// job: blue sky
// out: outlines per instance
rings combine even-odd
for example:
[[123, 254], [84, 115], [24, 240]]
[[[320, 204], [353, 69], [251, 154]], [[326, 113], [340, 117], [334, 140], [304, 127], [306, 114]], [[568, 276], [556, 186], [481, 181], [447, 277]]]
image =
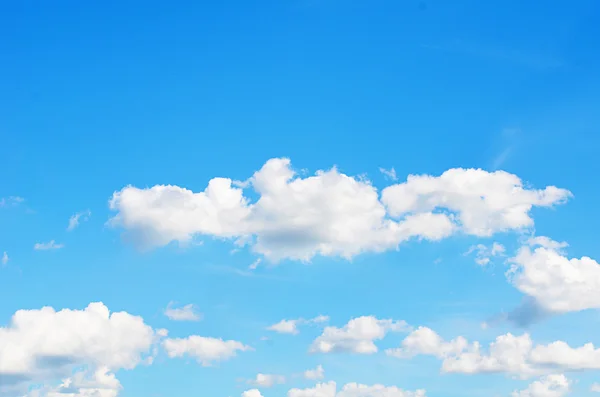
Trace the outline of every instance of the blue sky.
[[[186, 2], [4, 2], [0, 13], [0, 254], [0, 396], [130, 397], [182, 395], [263, 397], [421, 397], [415, 390], [425, 389], [427, 397], [530, 397], [593, 396], [592, 385], [599, 379], [600, 350], [575, 350], [587, 343], [599, 344], [600, 272], [597, 227], [599, 125], [600, 5], [595, 1], [540, 2], [286, 0], [209, 4]], [[322, 386], [320, 394], [310, 388], [336, 382], [337, 394]], [[353, 388], [353, 383], [405, 390]]]

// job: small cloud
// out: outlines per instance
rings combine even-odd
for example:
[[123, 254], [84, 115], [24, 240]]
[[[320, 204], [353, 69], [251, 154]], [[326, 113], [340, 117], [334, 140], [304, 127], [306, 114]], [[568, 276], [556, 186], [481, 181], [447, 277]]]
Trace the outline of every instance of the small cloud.
[[592, 392], [600, 393], [600, 383], [595, 383], [591, 385], [590, 390]]
[[23, 202], [24, 198], [17, 196], [10, 196], [6, 198], [0, 198], [0, 208], [3, 207], [16, 206]]
[[255, 270], [261, 262], [262, 260], [261, 258], [257, 258], [248, 268], [250, 270]]
[[329, 321], [329, 316], [320, 315], [308, 320], [303, 318], [288, 320], [285, 319], [267, 328], [267, 330], [273, 331], [278, 333], [295, 335], [299, 333], [298, 328], [299, 325], [306, 324], [308, 325], [313, 324], [323, 323]]
[[317, 380], [324, 379], [324, 370], [322, 366], [323, 365], [318, 365], [316, 369], [306, 370], [303, 375], [305, 379], [312, 380]]
[[69, 222], [67, 229], [67, 231], [71, 231], [78, 227], [80, 223], [80, 221], [83, 222], [87, 221], [91, 215], [91, 211], [89, 210], [84, 210], [86, 211], [79, 212], [75, 214], [70, 217]]
[[474, 245], [470, 247], [468, 251], [462, 254], [466, 256], [471, 255], [474, 251], [476, 254], [475, 262], [479, 265], [482, 266], [488, 265], [493, 257], [498, 256], [503, 256], [505, 252], [505, 248], [501, 243], [494, 242], [491, 247], [487, 247], [486, 245], [482, 244]]
[[277, 384], [282, 384], [286, 381], [285, 377], [281, 375], [267, 374], [263, 374], [259, 373], [254, 380], [249, 380], [248, 383], [255, 386], [269, 388]]
[[398, 179], [396, 173], [395, 169], [393, 167], [390, 169], [386, 169], [382, 167], [380, 167], [379, 170], [385, 177], [391, 180], [395, 181]]
[[9, 259], [9, 257], [6, 251], [4, 251], [2, 256], [1, 261], [2, 265], [6, 265], [8, 263]]
[[172, 308], [173, 301], [167, 307], [164, 313], [170, 320], [177, 321], [201, 321], [202, 315], [197, 312], [195, 305], [191, 304], [188, 304], [180, 308]]
[[59, 244], [54, 241], [56, 240], [51, 240], [50, 242], [44, 243], [36, 243], [34, 246], [34, 250], [53, 250], [60, 249], [64, 247], [64, 244]]

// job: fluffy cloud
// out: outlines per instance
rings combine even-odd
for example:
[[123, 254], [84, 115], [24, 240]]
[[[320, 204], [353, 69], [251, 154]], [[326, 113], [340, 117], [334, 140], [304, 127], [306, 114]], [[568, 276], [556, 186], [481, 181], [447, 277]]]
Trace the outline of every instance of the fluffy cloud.
[[541, 379], [530, 384], [527, 389], [513, 392], [511, 397], [562, 397], [570, 393], [571, 383], [563, 374], [553, 374], [541, 378]]
[[240, 351], [248, 351], [253, 349], [240, 342], [232, 340], [225, 341], [222, 339], [193, 335], [186, 338], [173, 338], [165, 339], [162, 344], [169, 357], [173, 358], [178, 357], [189, 356], [195, 359], [204, 366], [209, 366], [218, 361], [223, 361], [233, 357]]
[[394, 386], [386, 386], [378, 384], [370, 386], [356, 383], [349, 383], [343, 386], [342, 390], [336, 392], [336, 382], [318, 383], [314, 388], [300, 389], [292, 389], [288, 391], [288, 397], [425, 397], [425, 390], [410, 391], [406, 391]]
[[382, 201], [392, 216], [402, 216], [406, 214], [431, 212], [437, 209], [443, 209], [453, 212], [463, 231], [476, 236], [490, 236], [496, 232], [525, 228], [533, 226], [533, 220], [528, 213], [533, 206], [548, 207], [562, 203], [572, 195], [569, 191], [551, 186], [541, 190], [534, 190], [525, 188], [522, 181], [515, 175], [503, 171], [489, 172], [479, 169], [466, 169], [458, 168], [448, 170], [438, 177], [426, 175], [410, 175], [405, 183], [388, 187], [382, 191]]
[[[160, 185], [144, 189], [128, 186], [113, 194], [108, 206], [117, 213], [108, 223], [125, 229], [124, 237], [142, 248], [162, 246], [174, 241], [185, 243], [200, 235], [233, 239], [240, 245], [250, 243], [254, 251], [275, 262], [284, 258], [307, 261], [316, 255], [351, 257], [366, 251], [377, 252], [397, 248], [400, 243], [411, 238], [439, 240], [460, 229], [469, 234], [488, 236], [496, 232], [533, 226], [529, 211], [534, 206], [548, 207], [565, 201], [571, 195], [568, 191], [551, 186], [541, 190], [527, 190], [517, 176], [503, 172], [490, 173], [480, 170], [451, 169], [439, 177], [425, 176], [409, 176], [407, 182], [385, 188], [380, 198], [376, 188], [363, 178], [347, 176], [335, 168], [304, 178], [295, 174], [288, 159], [276, 158], [270, 160], [246, 182], [235, 182], [227, 178], [213, 178], [203, 192], [196, 193], [178, 186]], [[259, 199], [252, 202], [243, 190], [252, 188]]]
[[463, 255], [469, 255], [475, 252], [475, 261], [478, 265], [483, 266], [488, 265], [493, 257], [503, 255], [505, 251], [505, 247], [499, 243], [495, 242], [489, 247], [483, 244], [479, 244], [471, 246], [467, 252]]
[[89, 210], [84, 210], [86, 211], [79, 212], [75, 214], [70, 217], [69, 222], [67, 229], [67, 231], [71, 231], [78, 227], [80, 223], [80, 221], [84, 222], [88, 220], [91, 215], [91, 211]]
[[278, 333], [287, 334], [291, 334], [295, 335], [299, 333], [298, 326], [304, 324], [316, 324], [326, 322], [330, 319], [327, 316], [320, 315], [314, 318], [306, 320], [301, 318], [288, 320], [289, 319], [284, 319], [279, 322], [268, 327], [267, 330], [273, 331]]
[[305, 371], [303, 375], [305, 379], [314, 380], [320, 380], [324, 378], [324, 370], [322, 366], [323, 365], [318, 365], [315, 369], [307, 370]]
[[[0, 377], [3, 381], [0, 387], [0, 393], [17, 392], [32, 383], [44, 383], [70, 375], [74, 367], [87, 366], [98, 371], [94, 373], [94, 378], [98, 381], [112, 377], [110, 373], [120, 369], [130, 369], [139, 365], [159, 336], [151, 327], [145, 324], [142, 318], [123, 312], [110, 313], [108, 308], [102, 303], [92, 303], [83, 310], [74, 310], [66, 309], [57, 311], [48, 306], [38, 310], [19, 310], [13, 316], [9, 326], [0, 328]], [[76, 378], [72, 381], [82, 386], [84, 378]]]
[[197, 321], [201, 320], [202, 316], [201, 314], [197, 312], [196, 306], [192, 304], [188, 304], [180, 308], [176, 308], [172, 307], [172, 301], [165, 310], [164, 313], [170, 320], [177, 321]]
[[60, 249], [64, 247], [64, 244], [60, 244], [55, 242], [55, 240], [52, 240], [46, 243], [36, 243], [34, 246], [34, 250], [53, 250]]
[[448, 342], [444, 341], [439, 335], [429, 328], [425, 327], [420, 327], [405, 338], [402, 342], [400, 348], [390, 349], [386, 350], [386, 354], [400, 358], [409, 358], [418, 355], [430, 355], [442, 358], [462, 352], [467, 347], [468, 343], [465, 338], [459, 337]]
[[364, 316], [352, 319], [342, 328], [331, 326], [326, 327], [321, 335], [314, 340], [310, 348], [310, 352], [317, 353], [350, 352], [362, 354], [372, 354], [379, 350], [373, 341], [383, 339], [387, 333], [392, 331], [396, 332], [410, 329], [404, 321], [395, 321], [388, 319], [381, 320], [371, 316]]
[[589, 257], [583, 257], [579, 259], [566, 257], [562, 249], [566, 247], [566, 243], [559, 243], [544, 237], [538, 237], [529, 241], [527, 245], [520, 248], [515, 256], [509, 260], [512, 264], [507, 276], [514, 286], [521, 292], [534, 299], [541, 309], [553, 313], [562, 313], [600, 308], [600, 264]]
[[263, 387], [268, 388], [273, 386], [277, 384], [281, 384], [285, 383], [286, 379], [284, 376], [280, 375], [269, 374], [265, 374], [259, 373], [254, 380], [249, 381], [249, 383], [259, 387]]
[[563, 372], [593, 369], [600, 369], [600, 348], [596, 349], [591, 342], [575, 349], [562, 341], [556, 341], [545, 345], [541, 344], [535, 346], [529, 334], [517, 336], [510, 333], [498, 336], [485, 352], [478, 342], [469, 343], [465, 338], [460, 337], [448, 342], [443, 340], [439, 335], [429, 328], [420, 327], [405, 338], [400, 348], [385, 351], [390, 355], [402, 358], [412, 357], [419, 354], [435, 356], [443, 360], [442, 365], [442, 372], [471, 374], [484, 373], [505, 373], [515, 375], [522, 378], [551, 374], [559, 371]]

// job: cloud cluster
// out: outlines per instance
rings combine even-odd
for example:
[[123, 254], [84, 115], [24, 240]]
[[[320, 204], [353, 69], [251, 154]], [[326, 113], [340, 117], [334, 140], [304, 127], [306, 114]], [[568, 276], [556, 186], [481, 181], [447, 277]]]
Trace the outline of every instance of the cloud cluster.
[[288, 397], [426, 397], [426, 390], [406, 391], [395, 386], [386, 386], [379, 384], [369, 386], [356, 383], [349, 383], [343, 386], [341, 390], [337, 391], [337, 386], [335, 382], [331, 381], [326, 383], [321, 383], [312, 388], [300, 389], [292, 389], [288, 391]]
[[[103, 303], [91, 303], [83, 310], [72, 310], [66, 309], [57, 311], [48, 306], [38, 310], [19, 310], [13, 316], [9, 325], [0, 329], [0, 393], [21, 390], [31, 383], [41, 383], [69, 376], [73, 368], [80, 366], [87, 366], [95, 370], [94, 376], [99, 381], [112, 377], [113, 372], [120, 369], [132, 369], [142, 362], [157, 339], [158, 334], [139, 317], [123, 312], [110, 312]], [[72, 381], [80, 389], [84, 379], [75, 377]]]
[[529, 385], [527, 389], [513, 392], [511, 397], [562, 397], [567, 395], [571, 390], [571, 382], [562, 374], [553, 374], [551, 375], [545, 376]]
[[[142, 189], [128, 186], [113, 194], [108, 206], [117, 213], [108, 223], [125, 230], [124, 237], [145, 250], [175, 241], [186, 244], [199, 235], [233, 239], [239, 245], [250, 244], [253, 250], [274, 262], [285, 258], [307, 261], [316, 255], [350, 258], [363, 252], [377, 252], [397, 248], [399, 244], [411, 238], [438, 240], [458, 231], [477, 236], [490, 236], [496, 232], [526, 228], [534, 225], [529, 213], [533, 206], [548, 207], [562, 203], [570, 197], [570, 191], [552, 186], [540, 190], [528, 189], [517, 176], [502, 171], [488, 172], [477, 169], [451, 169], [438, 176], [410, 175], [405, 182], [386, 187], [380, 194], [367, 179], [345, 175], [334, 168], [303, 178], [294, 173], [289, 159], [275, 158], [268, 161], [246, 182], [236, 182], [227, 178], [212, 178], [204, 191], [196, 193], [178, 186], [160, 185]], [[243, 189], [252, 189], [258, 198], [253, 202]]]
[[468, 251], [464, 255], [466, 256], [475, 253], [475, 261], [478, 265], [483, 266], [488, 265], [494, 257], [503, 255], [506, 251], [504, 246], [497, 242], [495, 242], [489, 247], [483, 244], [479, 244], [471, 246]]
[[361, 354], [371, 354], [376, 353], [378, 349], [374, 341], [383, 339], [388, 332], [402, 332], [410, 329], [405, 321], [396, 321], [389, 319], [378, 319], [373, 316], [362, 316], [350, 320], [346, 325], [341, 328], [330, 326], [326, 327], [321, 335], [314, 340], [310, 348], [310, 353], [322, 353], [349, 352]]
[[408, 358], [419, 354], [439, 357], [442, 361], [442, 372], [449, 373], [475, 374], [482, 373], [505, 373], [523, 378], [527, 378], [561, 372], [575, 371], [593, 369], [600, 369], [600, 348], [596, 348], [590, 343], [575, 348], [570, 346], [565, 341], [557, 341], [547, 344], [534, 344], [528, 333], [518, 336], [509, 333], [497, 337], [485, 352], [479, 342], [469, 343], [465, 338], [459, 337], [447, 342], [434, 331], [425, 327], [420, 327], [405, 338], [399, 348], [386, 350], [386, 354], [401, 358]]
[[35, 243], [34, 246], [34, 250], [55, 250], [60, 249], [64, 247], [64, 244], [56, 243], [54, 239], [50, 241], [45, 243]]

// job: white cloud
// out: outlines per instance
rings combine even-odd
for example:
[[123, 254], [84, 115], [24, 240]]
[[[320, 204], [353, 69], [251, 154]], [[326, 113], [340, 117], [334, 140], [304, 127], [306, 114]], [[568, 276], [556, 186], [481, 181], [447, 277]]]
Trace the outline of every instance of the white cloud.
[[299, 325], [308, 324], [316, 324], [326, 322], [330, 319], [328, 316], [320, 315], [316, 317], [308, 320], [302, 318], [287, 320], [289, 319], [284, 319], [279, 322], [268, 327], [267, 330], [273, 331], [278, 333], [287, 334], [291, 334], [295, 335], [299, 333], [298, 328]]
[[193, 335], [186, 338], [171, 338], [163, 340], [163, 346], [169, 357], [173, 358], [178, 357], [189, 356], [195, 359], [204, 366], [211, 366], [214, 362], [227, 360], [236, 356], [238, 351], [248, 351], [253, 349], [240, 342], [232, 340], [225, 341], [222, 339]]
[[290, 397], [336, 397], [336, 383], [332, 381], [330, 382], [317, 384], [314, 388], [299, 389], [295, 388], [288, 391], [287, 396]]
[[281, 375], [269, 374], [265, 374], [259, 373], [254, 380], [249, 381], [250, 384], [260, 387], [268, 388], [273, 386], [277, 384], [281, 384], [285, 383], [286, 379], [285, 377]]
[[288, 397], [426, 397], [425, 390], [406, 391], [395, 386], [386, 386], [379, 384], [372, 385], [372, 386], [354, 383], [348, 383], [338, 392], [336, 392], [337, 387], [335, 382], [331, 381], [326, 383], [321, 383], [312, 388], [300, 389], [292, 389], [288, 391]]
[[13, 316], [9, 326], [0, 327], [0, 376], [3, 380], [0, 390], [0, 394], [8, 390], [23, 391], [28, 385], [49, 382], [70, 375], [74, 367], [84, 366], [99, 371], [110, 377], [109, 371], [113, 372], [120, 369], [132, 369], [141, 363], [159, 337], [150, 326], [146, 325], [143, 319], [125, 312], [110, 312], [103, 303], [92, 303], [83, 310], [64, 309], [56, 312], [51, 306], [36, 310], [19, 310]]
[[305, 379], [312, 380], [320, 380], [324, 378], [324, 370], [322, 366], [323, 365], [319, 365], [314, 369], [306, 370], [303, 375]]
[[9, 257], [6, 251], [4, 251], [2, 256], [1, 261], [2, 265], [6, 265], [9, 261]]
[[456, 219], [465, 233], [477, 236], [490, 236], [497, 232], [533, 227], [533, 220], [528, 213], [533, 206], [548, 207], [565, 202], [572, 195], [569, 191], [550, 186], [542, 190], [528, 190], [517, 176], [503, 171], [489, 172], [479, 169], [466, 169], [458, 168], [448, 170], [438, 177], [426, 175], [410, 175], [405, 183], [388, 187], [382, 191], [382, 201], [392, 216], [400, 216], [413, 213], [424, 213], [439, 209], [451, 211], [456, 215]]
[[459, 337], [448, 342], [444, 341], [439, 335], [429, 328], [425, 327], [420, 327], [409, 334], [402, 342], [400, 348], [387, 349], [385, 354], [401, 358], [409, 358], [418, 355], [430, 355], [442, 358], [462, 352], [467, 347], [468, 343], [465, 338]]
[[47, 386], [29, 391], [25, 397], [117, 397], [122, 387], [120, 383], [116, 378], [114, 374], [108, 372], [107, 367], [102, 367], [91, 373], [83, 371], [77, 372], [71, 377], [65, 378], [58, 387], [49, 387]]
[[371, 316], [364, 316], [352, 319], [342, 328], [331, 326], [326, 327], [321, 335], [314, 340], [310, 348], [310, 352], [317, 353], [350, 352], [362, 354], [371, 354], [379, 351], [374, 341], [383, 339], [388, 332], [407, 331], [409, 328], [405, 321], [395, 321], [388, 319], [381, 320]]
[[386, 169], [382, 167], [380, 167], [379, 170], [383, 175], [393, 181], [396, 181], [398, 178], [395, 170], [393, 167], [390, 169]]
[[541, 379], [530, 384], [527, 389], [513, 392], [511, 397], [561, 397], [565, 396], [570, 392], [571, 386], [571, 382], [562, 374], [553, 374], [541, 378]]
[[554, 373], [595, 369], [600, 369], [600, 348], [596, 349], [593, 344], [589, 343], [577, 348], [571, 347], [563, 341], [557, 341], [547, 344], [534, 345], [530, 335], [526, 333], [520, 336], [516, 336], [510, 333], [498, 336], [485, 352], [478, 342], [469, 343], [465, 338], [459, 337], [449, 342], [444, 341], [438, 334], [428, 328], [420, 327], [405, 338], [399, 349], [390, 349], [385, 352], [390, 355], [402, 358], [408, 358], [419, 354], [435, 356], [442, 359], [442, 372], [471, 374], [486, 373], [504, 373], [526, 378]]
[[519, 249], [515, 257], [509, 260], [512, 265], [506, 276], [518, 290], [532, 298], [542, 309], [552, 313], [562, 313], [600, 308], [600, 263], [588, 257], [568, 259], [562, 251], [566, 244], [553, 241], [545, 237], [537, 237]]
[[34, 250], [53, 250], [60, 249], [64, 247], [64, 244], [59, 244], [54, 241], [56, 240], [52, 240], [46, 243], [36, 243], [34, 246]]
[[[306, 178], [296, 176], [288, 159], [270, 159], [246, 182], [235, 182], [227, 178], [213, 178], [203, 192], [196, 193], [178, 186], [160, 185], [144, 189], [128, 186], [113, 194], [108, 205], [117, 214], [108, 222], [113, 226], [125, 229], [124, 237], [142, 248], [148, 249], [173, 242], [188, 243], [197, 235], [234, 239], [238, 245], [250, 244], [253, 250], [274, 262], [285, 258], [308, 261], [316, 255], [350, 258], [363, 252], [378, 252], [397, 248], [399, 244], [411, 238], [439, 240], [458, 230], [479, 236], [532, 226], [529, 210], [534, 206], [551, 206], [565, 201], [571, 195], [568, 191], [551, 186], [543, 190], [527, 190], [517, 176], [503, 172], [490, 173], [480, 170], [452, 169], [438, 177], [410, 175], [407, 182], [384, 188], [381, 197], [367, 179], [348, 176], [333, 168]], [[244, 189], [253, 189], [259, 199], [253, 202], [244, 194]]]
[[262, 259], [261, 258], [257, 258], [254, 262], [249, 265], [249, 270], [256, 270], [259, 265], [262, 261]]
[[84, 222], [88, 220], [91, 215], [91, 211], [89, 210], [84, 210], [86, 211], [79, 212], [75, 214], [70, 217], [69, 222], [67, 229], [67, 231], [71, 231], [78, 227], [80, 223], [80, 221]]
[[593, 383], [590, 387], [590, 391], [600, 393], [600, 383]]
[[176, 308], [172, 307], [172, 301], [165, 310], [164, 313], [170, 320], [177, 321], [197, 321], [201, 320], [202, 316], [201, 314], [197, 312], [196, 306], [192, 304], [188, 304], [180, 308]]
[[241, 397], [263, 397], [259, 390], [255, 389], [251, 389], [243, 392]]
[[463, 255], [469, 255], [475, 252], [476, 254], [475, 262], [479, 265], [483, 266], [488, 265], [491, 261], [493, 257], [503, 255], [505, 251], [505, 247], [501, 244], [496, 242], [492, 242], [494, 243], [489, 247], [483, 244], [479, 244], [471, 246], [467, 252]]

